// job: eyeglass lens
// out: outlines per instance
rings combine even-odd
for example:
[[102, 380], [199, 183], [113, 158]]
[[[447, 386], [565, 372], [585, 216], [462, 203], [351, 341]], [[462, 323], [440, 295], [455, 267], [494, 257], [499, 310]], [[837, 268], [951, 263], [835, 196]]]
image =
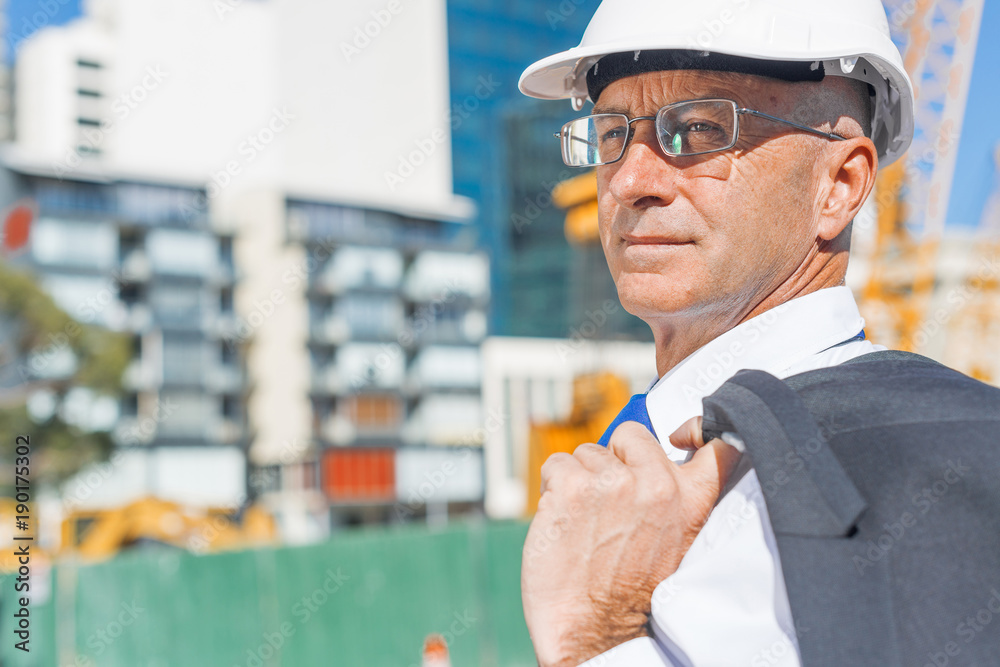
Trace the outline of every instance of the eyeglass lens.
[[[705, 100], [664, 107], [656, 115], [656, 129], [661, 147], [668, 155], [685, 156], [727, 149], [734, 143], [736, 128], [736, 105], [729, 100]], [[574, 120], [564, 126], [562, 136], [563, 157], [566, 164], [573, 166], [592, 166], [614, 162], [623, 155], [629, 133], [629, 120], [624, 114], [598, 114]]]

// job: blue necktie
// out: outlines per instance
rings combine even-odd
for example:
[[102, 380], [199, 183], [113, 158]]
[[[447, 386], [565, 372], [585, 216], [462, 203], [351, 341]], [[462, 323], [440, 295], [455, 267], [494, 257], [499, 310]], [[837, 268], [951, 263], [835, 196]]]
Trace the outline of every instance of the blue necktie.
[[638, 394], [633, 396], [622, 410], [609, 426], [597, 443], [607, 448], [610, 441], [611, 436], [615, 429], [622, 423], [628, 421], [634, 421], [643, 424], [655, 437], [656, 435], [651, 422], [649, 416], [646, 406], [646, 394]]
[[[638, 394], [633, 396], [605, 431], [597, 443], [607, 448], [614, 430], [622, 423], [628, 421], [634, 421], [644, 425], [657, 438], [655, 431], [650, 420], [646, 406], [646, 394]], [[859, 334], [832, 347], [838, 347], [856, 341], [862, 341], [866, 339], [866, 334], [863, 329]]]

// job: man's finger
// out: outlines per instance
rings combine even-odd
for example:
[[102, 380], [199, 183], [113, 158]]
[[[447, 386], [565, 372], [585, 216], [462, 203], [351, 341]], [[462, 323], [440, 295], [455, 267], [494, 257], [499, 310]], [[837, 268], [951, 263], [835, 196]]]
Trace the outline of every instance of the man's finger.
[[661, 445], [649, 430], [643, 425], [637, 422], [628, 421], [619, 425], [613, 433], [609, 441], [608, 450], [624, 463], [630, 466], [640, 466], [664, 459], [666, 455]]
[[683, 424], [673, 433], [669, 436], [669, 440], [672, 445], [678, 449], [691, 450], [699, 449], [705, 444], [703, 439], [702, 428], [702, 417], [698, 416], [690, 419]]
[[624, 465], [613, 453], [609, 452], [606, 448], [596, 444], [590, 443], [585, 443], [577, 447], [572, 455], [579, 460], [584, 467], [591, 472], [600, 473], [608, 469]]
[[710, 502], [714, 503], [720, 492], [725, 486], [730, 476], [735, 469], [741, 457], [741, 453], [737, 449], [717, 438], [698, 449], [689, 461], [681, 467], [681, 474], [690, 481], [714, 493]]
[[575, 470], [579, 470], [583, 465], [573, 456], [564, 452], [560, 452], [551, 455], [543, 464], [540, 471], [541, 477], [541, 481], [540, 494], [544, 494], [558, 479], [572, 473]]

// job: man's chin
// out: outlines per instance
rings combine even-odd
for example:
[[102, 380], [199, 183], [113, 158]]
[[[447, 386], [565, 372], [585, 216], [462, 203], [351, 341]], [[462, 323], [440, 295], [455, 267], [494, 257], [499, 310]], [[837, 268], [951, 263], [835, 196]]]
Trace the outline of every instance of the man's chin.
[[619, 298], [625, 310], [635, 316], [645, 320], [682, 315], [689, 312], [703, 311], [710, 303], [712, 299], [693, 286], [689, 276], [683, 280], [679, 277], [645, 274], [624, 274], [618, 276], [616, 283]]

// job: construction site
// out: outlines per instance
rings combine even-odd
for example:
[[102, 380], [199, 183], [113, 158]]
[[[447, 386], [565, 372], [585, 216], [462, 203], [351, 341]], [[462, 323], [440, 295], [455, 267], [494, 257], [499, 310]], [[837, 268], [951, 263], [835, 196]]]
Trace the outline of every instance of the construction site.
[[[344, 16], [332, 7], [313, 17], [305, 2], [224, 3], [233, 16], [202, 16], [189, 0], [179, 19], [161, 2], [140, 11], [120, 1], [88, 3], [67, 26], [41, 26], [3, 71], [23, 82], [64, 61], [73, 94], [73, 148], [109, 114], [116, 91], [142, 73], [131, 62], [167, 62], [167, 71], [196, 72], [198, 58], [223, 58], [210, 50], [166, 56], [168, 45], [141, 43], [161, 18], [178, 35], [193, 14], [198, 34], [244, 54], [255, 41], [272, 43], [275, 67], [256, 54], [226, 70], [230, 88], [207, 95], [221, 106], [213, 121], [170, 148], [155, 130], [204, 90], [180, 92], [180, 74], [145, 92], [151, 99], [67, 172], [55, 121], [6, 117], [0, 186], [5, 219], [3, 263], [36, 277], [41, 301], [28, 301], [10, 276], [0, 299], [0, 407], [11, 412], [0, 423], [32, 434], [31, 498], [0, 497], [0, 664], [30, 667], [344, 665], [440, 667], [537, 665], [520, 600], [521, 551], [541, 494], [541, 464], [550, 456], [598, 439], [623, 406], [655, 378], [654, 345], [619, 305], [600, 249], [596, 173], [562, 170], [551, 135], [558, 127], [534, 107], [507, 105], [461, 67], [473, 67], [455, 27], [462, 19], [488, 25], [501, 6], [435, 0], [419, 18], [370, 2]], [[1000, 387], [1000, 141], [989, 148], [989, 162], [966, 154], [969, 108], [1000, 66], [981, 57], [988, 40], [985, 0], [883, 0], [891, 32], [916, 91], [916, 138], [905, 157], [883, 171], [853, 228], [848, 279], [873, 343], [929, 357], [984, 382]], [[432, 93], [436, 103], [418, 113], [419, 126], [451, 128], [440, 150], [409, 134], [402, 154], [386, 139], [369, 166], [314, 166], [337, 150], [330, 121], [304, 107], [332, 103], [340, 90], [384, 74], [400, 50], [416, 53], [419, 69], [451, 65], [384, 99]], [[473, 165], [497, 154], [460, 153], [475, 141], [505, 143], [487, 130], [519, 118], [538, 131], [524, 150], [543, 145], [556, 156], [524, 193], [513, 176], [494, 192], [472, 182]], [[530, 301], [543, 313], [553, 301], [578, 299], [557, 290], [596, 261], [604, 267], [593, 288], [558, 324], [559, 335], [525, 335], [505, 319]], [[284, 157], [268, 150], [225, 188], [210, 180], [232, 160], [245, 126], [271, 127]], [[18, 538], [31, 534], [30, 653], [14, 648]], [[511, 31], [532, 20], [544, 40], [580, 34], [594, 8], [574, 5], [572, 13], [530, 12], [511, 20]], [[972, 170], [989, 189], [977, 219], [949, 219], [959, 181]], [[27, 83], [3, 92], [23, 114], [62, 99]], [[334, 63], [334, 84], [280, 79], [311, 57]], [[42, 448], [56, 415], [87, 448]], [[290, 95], [297, 118], [285, 131], [268, 124], [278, 93]], [[261, 113], [223, 140], [213, 135], [245, 102]], [[296, 39], [323, 42], [319, 19], [341, 26], [336, 43], [297, 52]], [[532, 262], [559, 274], [530, 294], [522, 288]], [[102, 234], [113, 240], [91, 264], [74, 259]], [[92, 329], [119, 336], [101, 353], [87, 352]], [[107, 290], [115, 295], [85, 320], [78, 305]], [[149, 155], [191, 152], [202, 144], [209, 157], [158, 162]], [[115, 398], [106, 426], [83, 427], [103, 414], [102, 391]], [[87, 231], [42, 248], [79, 218]], [[59, 355], [38, 350], [71, 348], [78, 358], [63, 371]], [[44, 370], [28, 381], [12, 369], [38, 362]], [[259, 71], [274, 77], [256, 91], [243, 90]], [[113, 368], [119, 376], [108, 385], [92, 367]], [[80, 321], [67, 346], [50, 342]], [[5, 479], [14, 477], [14, 454], [0, 463]], [[34, 350], [14, 349], [30, 337]]]

